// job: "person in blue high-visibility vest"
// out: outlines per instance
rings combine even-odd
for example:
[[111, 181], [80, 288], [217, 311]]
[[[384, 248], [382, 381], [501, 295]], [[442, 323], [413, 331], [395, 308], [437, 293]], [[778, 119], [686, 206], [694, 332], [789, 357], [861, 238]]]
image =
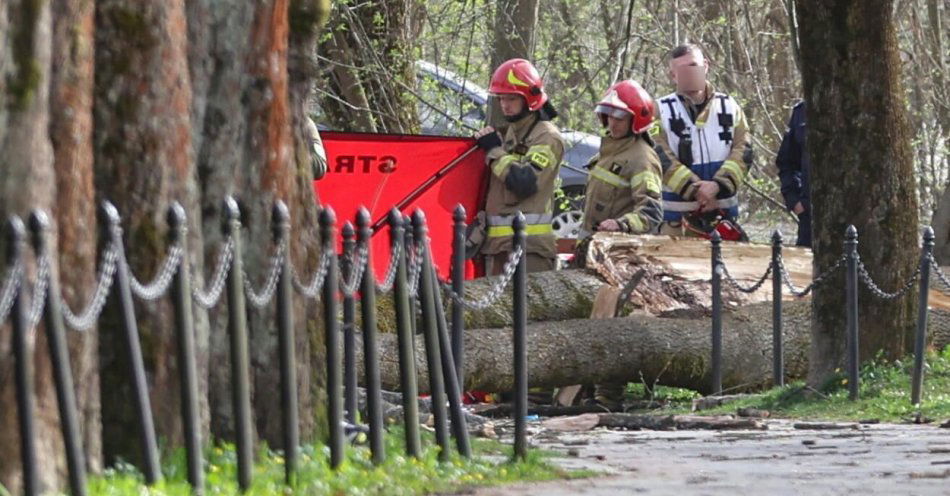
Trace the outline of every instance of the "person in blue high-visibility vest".
[[776, 165], [778, 169], [781, 183], [781, 191], [785, 200], [787, 208], [797, 216], [799, 221], [796, 246], [810, 247], [812, 243], [810, 187], [810, 161], [805, 146], [807, 137], [806, 126], [806, 114], [804, 102], [799, 102], [794, 108], [788, 124], [788, 128], [784, 136], [776, 158]]
[[725, 93], [717, 92], [707, 80], [709, 64], [700, 47], [692, 43], [673, 48], [670, 55], [669, 73], [676, 86], [676, 91], [656, 101], [656, 123], [653, 132], [664, 175], [663, 196], [664, 221], [658, 230], [663, 235], [699, 235], [684, 222], [684, 216], [694, 212], [720, 211], [724, 219], [734, 221], [739, 212], [738, 192], [751, 162], [751, 140], [748, 123], [737, 101]]

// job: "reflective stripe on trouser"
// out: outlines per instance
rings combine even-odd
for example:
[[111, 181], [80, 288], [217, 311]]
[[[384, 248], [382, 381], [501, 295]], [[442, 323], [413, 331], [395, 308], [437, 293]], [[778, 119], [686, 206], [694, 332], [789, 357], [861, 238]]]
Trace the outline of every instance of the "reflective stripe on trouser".
[[[553, 234], [553, 228], [551, 224], [553, 217], [551, 214], [524, 214], [526, 225], [526, 235], [536, 235]], [[515, 216], [510, 215], [506, 216], [490, 216], [487, 234], [489, 238], [513, 236], [514, 232], [512, 225]]]

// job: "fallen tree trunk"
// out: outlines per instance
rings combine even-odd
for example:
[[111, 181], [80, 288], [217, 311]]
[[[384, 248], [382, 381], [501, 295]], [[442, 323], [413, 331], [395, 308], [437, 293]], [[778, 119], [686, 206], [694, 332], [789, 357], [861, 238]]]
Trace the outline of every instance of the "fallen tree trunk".
[[[529, 384], [533, 387], [555, 387], [581, 383], [631, 381], [687, 388], [710, 394], [710, 319], [657, 318], [650, 316], [635, 315], [617, 319], [577, 319], [555, 322], [532, 323], [528, 327]], [[725, 315], [723, 323], [723, 387], [728, 391], [750, 390], [771, 384], [772, 365], [771, 303], [748, 305]], [[465, 388], [504, 392], [513, 388], [511, 329], [477, 329], [466, 331]], [[783, 312], [786, 374], [793, 379], [803, 377], [806, 371], [810, 336], [811, 307], [806, 301], [786, 304]], [[395, 335], [380, 335], [382, 381], [385, 388], [394, 390], [399, 388], [398, 359]], [[930, 316], [930, 337], [934, 346], [940, 348], [950, 343], [950, 313], [935, 309]], [[416, 351], [420, 391], [425, 391], [428, 383], [422, 340], [418, 337]]]

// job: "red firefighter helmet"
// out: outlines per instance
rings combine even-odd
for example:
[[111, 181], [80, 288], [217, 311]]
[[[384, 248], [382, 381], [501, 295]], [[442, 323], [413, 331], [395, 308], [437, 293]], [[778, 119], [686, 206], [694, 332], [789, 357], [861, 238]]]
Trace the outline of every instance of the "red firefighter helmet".
[[511, 59], [501, 64], [495, 71], [491, 80], [489, 91], [492, 95], [509, 94], [516, 94], [524, 97], [529, 111], [537, 111], [547, 102], [548, 97], [543, 88], [543, 82], [537, 70], [529, 61], [522, 59]]
[[595, 107], [595, 111], [601, 119], [602, 124], [606, 127], [608, 114], [620, 119], [632, 114], [631, 125], [632, 133], [639, 134], [648, 130], [653, 123], [654, 113], [653, 99], [638, 83], [632, 80], [623, 80], [612, 85], [601, 100]]

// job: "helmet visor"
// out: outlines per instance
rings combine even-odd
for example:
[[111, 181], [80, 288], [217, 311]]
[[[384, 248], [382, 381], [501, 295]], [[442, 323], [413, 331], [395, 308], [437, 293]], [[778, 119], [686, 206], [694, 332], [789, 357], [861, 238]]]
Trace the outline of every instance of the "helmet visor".
[[596, 106], [595, 111], [596, 113], [601, 114], [619, 119], [624, 119], [633, 115], [629, 112], [612, 106], [600, 104]]

